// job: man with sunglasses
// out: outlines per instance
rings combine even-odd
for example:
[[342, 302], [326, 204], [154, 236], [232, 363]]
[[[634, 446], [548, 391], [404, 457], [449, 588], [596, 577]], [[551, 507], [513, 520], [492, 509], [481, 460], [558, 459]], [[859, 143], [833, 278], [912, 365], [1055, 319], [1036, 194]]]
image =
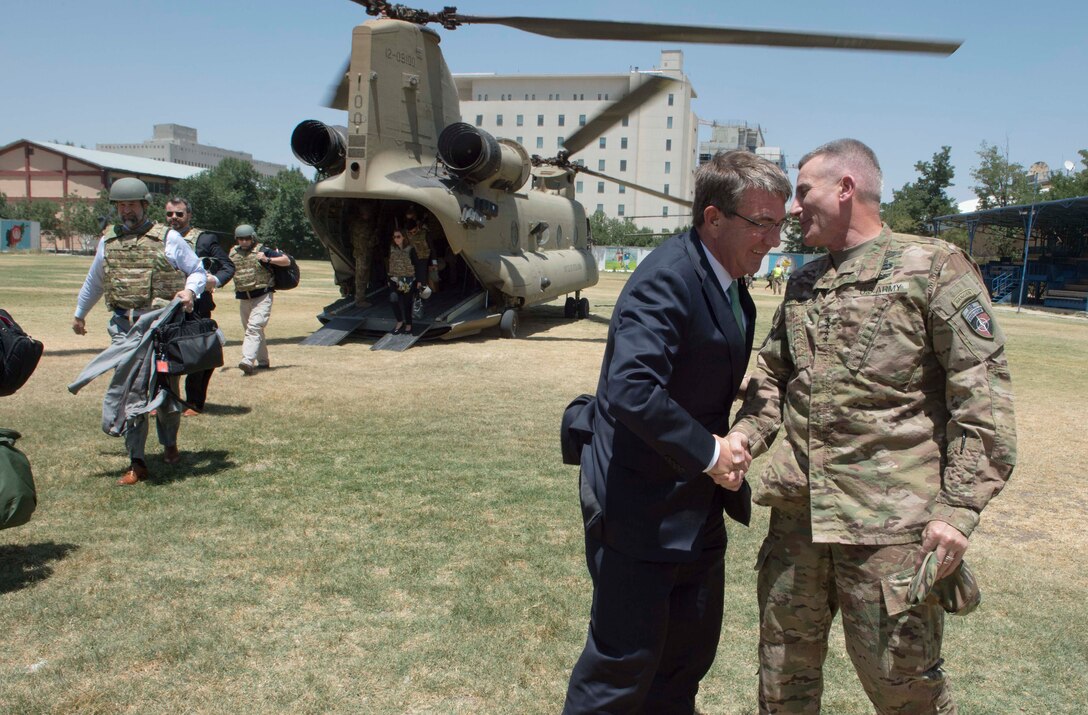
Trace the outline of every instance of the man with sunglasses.
[[793, 272], [746, 392], [747, 398], [730, 437], [757, 456], [767, 450], [781, 424], [786, 432], [766, 465], [754, 501], [771, 508], [769, 533], [758, 555], [758, 602], [761, 617], [759, 699], [761, 713], [819, 713], [823, 686], [822, 671], [832, 619], [841, 609], [847, 651], [868, 696], [879, 713], [954, 713], [955, 708], [942, 667], [943, 610], [936, 600], [909, 607], [912, 574], [928, 551], [940, 562], [937, 579], [956, 573], [982, 508], [1002, 489], [1015, 464], [1015, 428], [1004, 342], [977, 266], [962, 250], [939, 239], [893, 234], [880, 218], [881, 172], [873, 150], [856, 140], [844, 139], [821, 146], [801, 159], [792, 214], [799, 222], [804, 243], [828, 252]]
[[779, 167], [746, 151], [719, 154], [697, 169], [692, 231], [668, 239], [636, 267], [614, 307], [592, 415], [593, 438], [581, 453], [580, 490], [587, 564], [594, 587], [587, 643], [571, 675], [564, 712], [568, 714], [604, 712], [693, 713], [699, 683], [712, 664], [720, 636], [724, 603], [724, 556], [727, 538], [723, 513], [746, 525], [750, 515], [750, 491], [740, 469], [748, 467], [745, 453], [716, 436], [729, 430], [729, 410], [745, 373], [754, 336], [755, 306], [740, 278], [758, 270], [767, 253], [779, 244], [791, 186]]
[[[167, 306], [176, 296], [188, 311], [205, 288], [206, 274], [195, 252], [175, 230], [151, 220], [148, 214], [151, 195], [145, 183], [139, 179], [128, 177], [113, 181], [108, 195], [121, 221], [108, 228], [99, 242], [87, 276], [79, 294], [72, 329], [77, 334], [86, 335], [85, 317], [103, 295], [112, 313], [108, 328], [112, 342], [121, 343], [142, 314]], [[124, 435], [130, 462], [129, 468], [118, 481], [118, 485], [133, 485], [148, 478], [149, 472], [145, 456], [145, 445], [148, 433], [148, 418], [142, 414], [134, 418]], [[157, 437], [164, 448], [163, 462], [176, 465], [181, 459], [177, 439], [181, 414], [173, 405], [164, 405], [156, 413]], [[171, 376], [172, 391], [177, 395], [178, 379]]]
[[[204, 293], [199, 296], [194, 303], [194, 313], [199, 317], [211, 318], [215, 305], [212, 292], [232, 279], [235, 271], [234, 265], [215, 234], [193, 226], [191, 222], [193, 214], [191, 202], [181, 197], [173, 197], [165, 205], [166, 220], [168, 225], [180, 234], [201, 260], [207, 274], [207, 281]], [[190, 374], [185, 377], [185, 401], [192, 405], [183, 412], [183, 416], [195, 416], [205, 409], [208, 387], [214, 370], [209, 370]]]

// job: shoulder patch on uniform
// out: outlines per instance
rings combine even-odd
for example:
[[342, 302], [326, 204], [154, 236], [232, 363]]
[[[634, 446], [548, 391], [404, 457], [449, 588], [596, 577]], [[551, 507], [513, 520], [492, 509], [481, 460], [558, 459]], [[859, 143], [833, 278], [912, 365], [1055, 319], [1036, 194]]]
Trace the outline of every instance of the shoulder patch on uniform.
[[[974, 298], [978, 295], [977, 289], [973, 286], [968, 286], [959, 291], [952, 299], [952, 305], [956, 307], [962, 306], [967, 300]], [[973, 304], [977, 305], [979, 301], [975, 300]]]
[[988, 339], [993, 339], [994, 335], [991, 326], [991, 318], [985, 308], [978, 300], [975, 300], [965, 306], [960, 310], [960, 314], [973, 332], [982, 337]]

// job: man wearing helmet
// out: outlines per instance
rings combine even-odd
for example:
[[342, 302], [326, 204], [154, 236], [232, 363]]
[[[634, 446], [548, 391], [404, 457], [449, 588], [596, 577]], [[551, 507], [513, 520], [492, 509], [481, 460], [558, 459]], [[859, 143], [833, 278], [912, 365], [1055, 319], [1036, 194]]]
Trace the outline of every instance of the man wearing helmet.
[[[122, 222], [108, 228], [98, 243], [92, 263], [78, 297], [72, 328], [76, 334], [86, 335], [85, 317], [103, 295], [112, 314], [108, 328], [112, 341], [120, 342], [142, 314], [163, 307], [177, 297], [188, 311], [205, 288], [206, 274], [194, 251], [177, 232], [150, 219], [147, 214], [151, 196], [145, 183], [136, 178], [122, 178], [112, 184], [109, 198]], [[126, 448], [130, 459], [130, 467], [118, 481], [119, 485], [133, 485], [149, 476], [145, 456], [145, 446], [148, 430], [146, 415], [138, 415], [125, 433]], [[177, 439], [181, 411], [165, 406], [156, 413], [158, 439], [164, 448], [163, 459], [168, 465], [180, 461]], [[172, 389], [177, 395], [178, 379], [172, 379]]]
[[268, 368], [270, 364], [265, 337], [265, 328], [270, 318], [274, 289], [274, 276], [271, 266], [290, 266], [290, 258], [284, 253], [264, 246], [258, 241], [253, 226], [243, 223], [235, 229], [236, 246], [230, 251], [230, 257], [236, 268], [235, 277], [235, 296], [239, 299], [241, 322], [245, 330], [242, 349], [243, 357], [238, 366], [246, 376], [253, 375], [258, 368]]

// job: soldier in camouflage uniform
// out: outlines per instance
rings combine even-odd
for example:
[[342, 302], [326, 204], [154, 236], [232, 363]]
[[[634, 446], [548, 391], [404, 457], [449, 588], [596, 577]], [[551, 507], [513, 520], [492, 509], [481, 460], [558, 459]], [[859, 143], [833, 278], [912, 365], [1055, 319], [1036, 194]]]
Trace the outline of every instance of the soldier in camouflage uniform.
[[1003, 334], [995, 322], [978, 267], [959, 249], [940, 240], [895, 234], [879, 221], [880, 169], [869, 147], [853, 140], [838, 140], [803, 157], [791, 213], [799, 219], [805, 245], [827, 248], [829, 253], [793, 273], [747, 389], [745, 403], [727, 440], [746, 459], [766, 451], [782, 424], [787, 435], [772, 454], [754, 501], [772, 508], [769, 533], [758, 555], [758, 599], [760, 611], [760, 712], [765, 713], [819, 713], [828, 634], [835, 612], [842, 610], [847, 649], [867, 694], [880, 713], [955, 713], [941, 658], [943, 610], [929, 601], [908, 609], [903, 593], [924, 553], [935, 550], [941, 579], [957, 570], [982, 508], [1003, 488], [1015, 463], [1015, 425]]
[[[175, 297], [180, 299], [186, 310], [192, 310], [196, 298], [205, 290], [206, 274], [197, 255], [179, 234], [167, 226], [153, 222], [146, 216], [151, 196], [144, 182], [134, 178], [122, 178], [111, 184], [110, 195], [122, 222], [108, 228], [99, 242], [87, 276], [80, 291], [72, 327], [75, 334], [86, 335], [85, 316], [103, 295], [112, 314], [108, 329], [113, 342], [121, 342], [141, 314], [166, 306]], [[133, 485], [149, 476], [145, 458], [145, 444], [148, 432], [147, 417], [141, 414], [124, 434], [131, 465], [117, 483], [121, 485]], [[181, 457], [176, 443], [181, 411], [165, 405], [156, 414], [158, 440], [164, 446], [163, 461], [169, 464], [177, 463]], [[173, 393], [178, 394], [179, 381], [175, 375], [170, 380]]]
[[370, 201], [363, 201], [358, 204], [350, 226], [355, 266], [354, 279], [354, 289], [355, 303], [363, 307], [370, 305], [366, 300], [366, 293], [371, 275], [371, 268], [374, 258], [377, 245], [377, 211], [374, 203]]

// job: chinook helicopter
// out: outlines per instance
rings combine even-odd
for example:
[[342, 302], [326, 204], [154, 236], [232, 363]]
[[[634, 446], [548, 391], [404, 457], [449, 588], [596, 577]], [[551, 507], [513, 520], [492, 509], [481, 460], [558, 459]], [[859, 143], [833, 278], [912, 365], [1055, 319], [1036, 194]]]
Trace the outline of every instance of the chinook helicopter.
[[[434, 13], [376, 0], [353, 0], [375, 18], [353, 28], [350, 58], [336, 82], [327, 106], [346, 111], [345, 127], [332, 127], [316, 120], [304, 120], [294, 130], [290, 142], [297, 159], [318, 169], [318, 178], [305, 195], [305, 209], [316, 234], [327, 249], [342, 296], [317, 316], [324, 325], [302, 344], [335, 345], [352, 333], [385, 335], [371, 349], [403, 350], [421, 338], [455, 338], [497, 326], [502, 337], [517, 336], [519, 310], [566, 296], [563, 313], [569, 318], [588, 318], [590, 305], [580, 291], [596, 284], [598, 276], [585, 209], [575, 198], [575, 175], [585, 173], [688, 206], [692, 202], [585, 168], [570, 158], [674, 81], [662, 75], [642, 75], [641, 83], [568, 137], [556, 157], [531, 156], [521, 144], [461, 122], [456, 85], [439, 49], [440, 37], [429, 23], [451, 31], [467, 24], [496, 24], [555, 38], [756, 45], [952, 54], [960, 45], [953, 42], [554, 18], [467, 16], [450, 7]], [[394, 322], [381, 263], [392, 233], [410, 210], [427, 226], [433, 252], [442, 257], [442, 290], [423, 302], [423, 315], [413, 319], [414, 334], [390, 334]]]

